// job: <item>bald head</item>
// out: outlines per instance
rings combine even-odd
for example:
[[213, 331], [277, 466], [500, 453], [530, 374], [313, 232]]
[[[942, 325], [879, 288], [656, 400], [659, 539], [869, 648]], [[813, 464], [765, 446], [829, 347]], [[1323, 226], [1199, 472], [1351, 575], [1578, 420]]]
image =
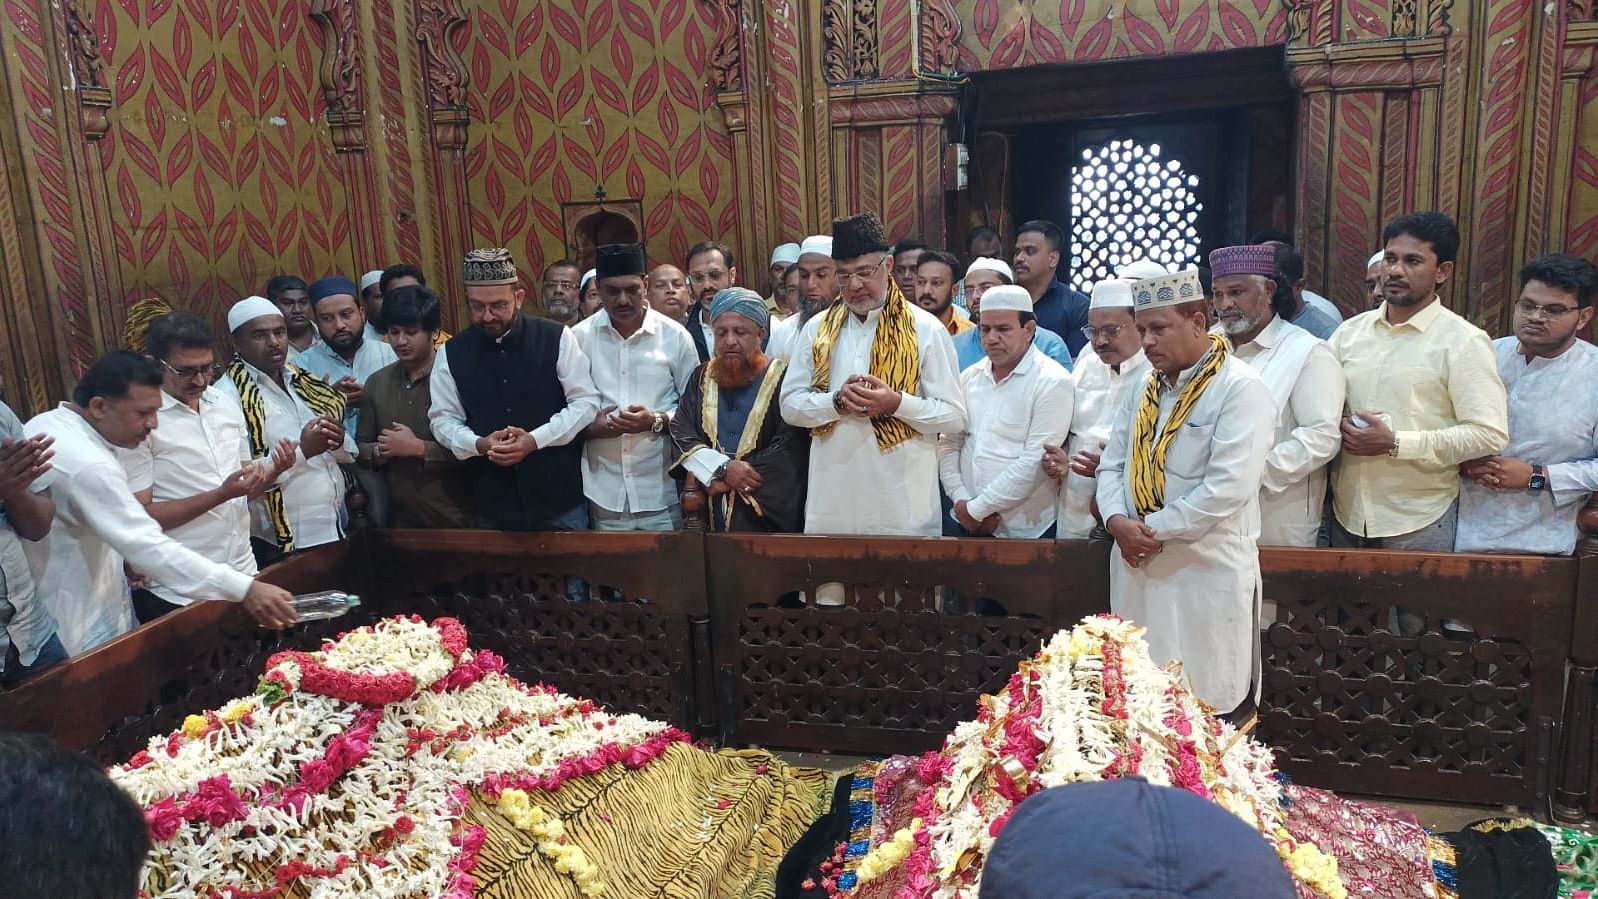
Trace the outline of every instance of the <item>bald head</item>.
[[647, 297], [650, 308], [675, 321], [682, 322], [686, 320], [691, 299], [684, 274], [678, 267], [668, 264], [662, 264], [648, 273], [647, 280]]

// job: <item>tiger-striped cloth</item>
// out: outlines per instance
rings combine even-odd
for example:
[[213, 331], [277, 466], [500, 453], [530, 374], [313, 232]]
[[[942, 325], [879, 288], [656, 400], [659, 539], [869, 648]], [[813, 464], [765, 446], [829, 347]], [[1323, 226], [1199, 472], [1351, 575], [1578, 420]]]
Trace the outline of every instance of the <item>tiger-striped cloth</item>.
[[[776, 869], [784, 855], [822, 813], [831, 798], [834, 776], [826, 771], [791, 767], [761, 750], [709, 752], [678, 742], [646, 767], [634, 770], [618, 765], [566, 782], [555, 792], [530, 791], [531, 801], [562, 822], [567, 835], [599, 870], [606, 898], [630, 899], [769, 899], [774, 895]], [[575, 881], [537, 851], [534, 836], [520, 830], [475, 794], [466, 815], [488, 832], [472, 875], [477, 899], [583, 899]]]
[[1182, 390], [1163, 429], [1155, 435], [1159, 416], [1161, 374], [1157, 369], [1149, 372], [1141, 403], [1137, 411], [1128, 460], [1128, 477], [1133, 500], [1140, 517], [1146, 517], [1164, 507], [1166, 457], [1170, 446], [1199, 400], [1218, 374], [1228, 355], [1227, 341], [1219, 335], [1210, 335], [1211, 348], [1198, 364], [1198, 369]]
[[[265, 421], [265, 401], [248, 365], [236, 355], [224, 373], [237, 388], [244, 414], [252, 457], [264, 458], [271, 449]], [[343, 420], [347, 400], [341, 391], [290, 363], [285, 363], [284, 376], [288, 385], [315, 414], [339, 421]], [[290, 527], [281, 491], [277, 485], [272, 485], [262, 497], [274, 532], [274, 543], [283, 554], [294, 552], [294, 536]]]
[[[870, 353], [869, 372], [900, 393], [915, 394], [920, 388], [920, 356], [910, 304], [891, 277], [888, 281], [888, 296], [880, 314]], [[837, 339], [851, 311], [841, 299], [824, 313], [812, 347], [814, 370], [812, 388], [821, 393], [830, 393], [830, 362]], [[891, 415], [871, 419], [879, 450], [885, 452], [913, 438], [916, 432], [910, 425]], [[811, 429], [812, 436], [825, 436], [836, 427], [836, 420]]]
[[123, 329], [122, 340], [123, 348], [142, 354], [147, 353], [146, 334], [151, 323], [156, 319], [174, 311], [173, 307], [160, 297], [150, 297], [139, 301], [129, 307]]

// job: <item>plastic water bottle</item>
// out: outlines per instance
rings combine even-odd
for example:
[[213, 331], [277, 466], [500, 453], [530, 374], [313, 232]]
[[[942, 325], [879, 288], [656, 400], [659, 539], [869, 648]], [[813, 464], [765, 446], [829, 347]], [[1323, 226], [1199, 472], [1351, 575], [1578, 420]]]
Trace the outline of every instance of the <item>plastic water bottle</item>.
[[328, 619], [343, 615], [360, 605], [359, 595], [337, 590], [328, 590], [304, 594], [295, 595], [292, 600], [300, 622]]

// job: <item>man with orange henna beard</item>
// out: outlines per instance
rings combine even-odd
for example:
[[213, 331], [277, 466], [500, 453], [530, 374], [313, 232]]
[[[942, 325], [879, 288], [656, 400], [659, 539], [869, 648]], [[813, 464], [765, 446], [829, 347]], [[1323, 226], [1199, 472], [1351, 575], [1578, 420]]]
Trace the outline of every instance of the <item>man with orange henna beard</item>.
[[809, 436], [784, 421], [775, 401], [787, 366], [782, 359], [770, 359], [762, 352], [768, 335], [769, 314], [761, 297], [751, 289], [727, 288], [715, 294], [710, 308], [715, 353], [693, 373], [670, 426], [680, 456], [672, 468], [678, 477], [689, 473], [705, 485], [710, 497], [711, 524], [714, 530], [750, 532], [797, 532], [802, 529]]

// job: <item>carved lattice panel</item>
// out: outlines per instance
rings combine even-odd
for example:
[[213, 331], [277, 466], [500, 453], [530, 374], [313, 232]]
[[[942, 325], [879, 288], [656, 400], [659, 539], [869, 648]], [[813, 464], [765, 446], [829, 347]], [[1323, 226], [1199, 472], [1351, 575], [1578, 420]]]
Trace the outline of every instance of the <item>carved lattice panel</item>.
[[635, 713], [684, 725], [688, 714], [689, 641], [686, 618], [648, 600], [560, 573], [499, 572], [435, 586], [418, 599], [423, 616], [451, 615], [466, 625], [474, 646], [491, 650], [506, 658], [508, 673], [529, 683], [545, 682], [569, 694], [591, 699], [614, 711]]
[[[850, 591], [851, 606], [790, 608], [750, 605], [739, 618], [731, 701], [741, 742], [754, 739], [777, 746], [870, 752], [930, 749], [955, 725], [976, 715], [978, 696], [1001, 689], [1020, 661], [1034, 654], [1053, 628], [1041, 618], [938, 610], [934, 589], [877, 585], [861, 585]], [[947, 608], [956, 607], [952, 596], [945, 596]]]
[[1409, 637], [1396, 630], [1390, 606], [1328, 599], [1278, 603], [1278, 618], [1263, 636], [1263, 695], [1259, 736], [1277, 749], [1284, 766], [1306, 782], [1331, 785], [1345, 782], [1361, 792], [1386, 793], [1404, 777], [1454, 775], [1470, 779], [1468, 801], [1493, 801], [1497, 796], [1483, 795], [1483, 783], [1507, 801], [1521, 796], [1537, 773], [1538, 727], [1532, 704], [1533, 659], [1527, 647], [1514, 639], [1450, 639], [1433, 623], [1423, 632]]

